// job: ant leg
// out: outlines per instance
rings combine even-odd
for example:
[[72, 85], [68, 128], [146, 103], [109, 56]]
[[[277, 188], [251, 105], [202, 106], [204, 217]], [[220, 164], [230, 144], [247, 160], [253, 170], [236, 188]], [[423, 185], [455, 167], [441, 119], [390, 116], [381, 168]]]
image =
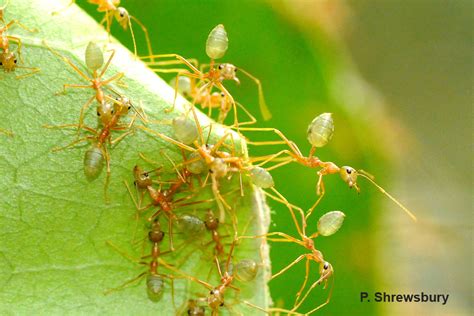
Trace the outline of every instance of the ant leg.
[[119, 82], [121, 78], [123, 78], [125, 74], [123, 72], [119, 72], [121, 73], [118, 73], [107, 79], [101, 82], [102, 85], [106, 85], [114, 81], [119, 80]]
[[66, 6], [56, 11], [52, 11], [51, 14], [52, 15], [57, 15], [61, 13], [66, 10], [75, 3], [75, 0], [70, 0], [70, 3]]
[[[290, 242], [298, 244], [302, 246], [304, 246], [303, 242], [287, 234], [280, 232], [272, 232], [267, 234], [252, 236], [240, 236], [236, 238], [239, 239], [248, 239], [265, 238], [270, 241], [279, 242]], [[283, 238], [267, 238], [271, 236], [279, 236]]]
[[262, 85], [259, 79], [249, 73], [241, 68], [239, 68], [239, 72], [243, 73], [244, 74], [248, 77], [255, 82], [258, 88], [259, 101], [260, 111], [265, 121], [271, 119], [272, 115], [268, 107], [264, 98], [263, 90]]
[[155, 131], [143, 126], [136, 126], [139, 128], [154, 135], [158, 136], [164, 140], [178, 146], [183, 149], [193, 152], [195, 151], [195, 149], [176, 140], [161, 133]]
[[[277, 196], [273, 196], [273, 195], [265, 191], [263, 191], [265, 195], [266, 195], [272, 199], [285, 205], [289, 210], [294, 223], [298, 233], [301, 237], [305, 237], [305, 231], [306, 223], [303, 210], [300, 208], [288, 202], [285, 197], [274, 188], [271, 188], [272, 190]], [[297, 220], [293, 209], [297, 209], [300, 214], [303, 222], [303, 224], [301, 228]]]
[[111, 145], [114, 146], [116, 145], [126, 137], [131, 134], [135, 132], [133, 131], [128, 131], [126, 132], [112, 140], [110, 142]]
[[317, 200], [309, 210], [305, 217], [305, 222], [307, 222], [307, 220], [311, 215], [316, 207], [317, 207], [324, 196], [325, 192], [324, 189], [320, 195]]
[[[141, 59], [164, 58], [175, 58], [180, 63], [185, 65], [189, 68], [196, 74], [202, 74], [195, 66], [191, 61], [177, 54], [160, 54], [156, 55], [153, 55], [140, 57]], [[152, 66], [155, 64], [153, 63], [146, 63], [150, 65], [148, 66]]]
[[305, 269], [305, 276], [304, 281], [300, 289], [297, 293], [296, 295], [295, 304], [293, 305], [296, 305], [304, 289], [305, 288], [309, 278], [310, 266], [310, 260], [307, 256], [306, 260]]
[[272, 280], [277, 277], [284, 273], [296, 264], [298, 263], [305, 258], [307, 258], [307, 254], [302, 254], [304, 255], [301, 255], [296, 259], [284, 268], [277, 273], [273, 275], [272, 276], [270, 280]]
[[[239, 128], [238, 115], [236, 103], [234, 99], [230, 93], [228, 91], [222, 84], [221, 82], [214, 83], [226, 96], [229, 100], [232, 106], [234, 113], [234, 123], [232, 127], [235, 127], [239, 133]], [[224, 121], [227, 115], [227, 113], [222, 117], [222, 121]]]
[[[130, 16], [130, 18], [138, 24], [142, 30], [145, 35], [145, 37], [147, 45], [148, 52], [150, 56], [153, 56], [151, 41], [150, 39], [148, 30], [142, 22], [135, 17], [134, 16]], [[152, 62], [154, 62], [154, 58], [151, 58]], [[130, 29], [131, 27], [131, 22], [130, 24]]]
[[[168, 269], [174, 272], [179, 274], [182, 278], [185, 278], [192, 281], [200, 284], [204, 286], [208, 289], [210, 290], [214, 287], [210, 284], [195, 277], [184, 273], [184, 272], [177, 269], [165, 262], [163, 259], [159, 258], [158, 259], [159, 263]], [[174, 276], [176, 278], [180, 276]]]
[[38, 29], [34, 28], [30, 28], [26, 26], [17, 20], [11, 20], [6, 26], [7, 29], [14, 25], [17, 25], [25, 30], [29, 32], [34, 33], [38, 32]]
[[[297, 160], [296, 156], [290, 151], [285, 149], [274, 154], [273, 155], [265, 156], [250, 158], [250, 162], [255, 162], [263, 160], [263, 161], [258, 164], [259, 168], [263, 166], [269, 162], [274, 161], [283, 161], [269, 168], [266, 169], [268, 170], [272, 170]], [[276, 159], [280, 156], [284, 154], [286, 154], [289, 156], [283, 157], [283, 159]]]
[[[292, 308], [292, 312], [299, 308], [309, 295], [312, 290], [318, 285], [320, 284], [321, 280], [321, 278], [314, 282], [308, 290], [303, 298], [299, 301], [297, 305], [296, 305]], [[306, 315], [310, 315], [312, 314], [323, 307], [329, 303], [332, 296], [334, 281], [333, 279], [331, 286], [330, 292], [326, 301], [310, 311], [304, 314]]]
[[43, 40], [43, 45], [47, 47], [53, 54], [57, 56], [61, 59], [78, 73], [81, 77], [87, 81], [88, 81], [92, 80], [69, 59], [68, 58], [63, 56], [58, 52], [48, 45], [47, 44], [45, 40]]
[[72, 147], [76, 147], [74, 146], [85, 141], [91, 140], [96, 138], [92, 136], [86, 136], [86, 137], [78, 139], [77, 139], [69, 144], [65, 146], [61, 147], [56, 147], [51, 150], [54, 152], [56, 152], [71, 148]]
[[[81, 108], [79, 120], [79, 123], [77, 129], [77, 137], [79, 137], [79, 134], [82, 128], [82, 127], [84, 120], [84, 113], [95, 99], [95, 96], [92, 96]], [[84, 87], [90, 88], [90, 86], [70, 85], [64, 85], [63, 88], [64, 94], [66, 91], [66, 86], [70, 87], [74, 87], [78, 88], [80, 87], [82, 88], [86, 88]]]
[[141, 280], [147, 273], [148, 272], [143, 272], [136, 277], [128, 281], [127, 281], [118, 287], [107, 290], [104, 293], [104, 295], [107, 295], [113, 292], [121, 290], [133, 285], [134, 284]]
[[175, 250], [173, 244], [173, 234], [172, 230], [173, 228], [172, 216], [171, 215], [167, 213], [168, 225], [169, 237], [169, 241], [170, 251], [174, 251]]
[[32, 67], [16, 66], [16, 68], [28, 70], [32, 70], [30, 72], [22, 75], [17, 75], [16, 78], [17, 79], [19, 80], [33, 75], [36, 73], [40, 72], [41, 69], [36, 67]]
[[143, 207], [141, 205], [141, 199], [138, 203], [134, 196], [127, 182], [125, 180], [124, 182], [131, 197], [133, 201], [135, 206], [138, 213], [146, 210], [153, 206], [153, 204], [149, 204]]
[[107, 204], [109, 201], [108, 191], [108, 187], [110, 183], [111, 172], [110, 163], [110, 155], [109, 153], [106, 145], [103, 145], [102, 148], [103, 153], [106, 164], [106, 177], [104, 185], [104, 200], [105, 200]]
[[241, 126], [248, 125], [252, 125], [256, 123], [257, 121], [257, 120], [241, 103], [237, 102], [236, 103], [237, 107], [241, 108], [246, 115], [247, 115], [250, 120], [249, 121], [245, 121], [241, 123], [239, 123], [239, 129], [240, 127]]

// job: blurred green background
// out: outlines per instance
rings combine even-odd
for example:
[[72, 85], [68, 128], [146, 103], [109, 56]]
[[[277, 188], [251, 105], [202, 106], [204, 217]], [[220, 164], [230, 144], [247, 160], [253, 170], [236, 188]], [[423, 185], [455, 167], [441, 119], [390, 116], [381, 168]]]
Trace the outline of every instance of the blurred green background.
[[[336, 1], [216, 1], [127, 0], [121, 4], [149, 28], [155, 53], [177, 53], [206, 63], [205, 43], [209, 30], [223, 22], [229, 35], [229, 49], [223, 61], [232, 63], [251, 72], [262, 81], [267, 102], [274, 116], [270, 122], [259, 121], [258, 127], [277, 127], [298, 144], [303, 153], [307, 154], [306, 128], [311, 119], [322, 112], [333, 112], [337, 131], [328, 146], [317, 151], [322, 159], [367, 170], [377, 176], [377, 181], [413, 210], [419, 216], [419, 223], [415, 224], [368, 183], [360, 180], [361, 194], [352, 191], [336, 176], [326, 178], [327, 195], [309, 226], [314, 228], [318, 216], [329, 210], [343, 210], [347, 216], [342, 229], [333, 237], [316, 239], [316, 245], [335, 269], [335, 285], [330, 304], [320, 311], [325, 315], [374, 315], [379, 314], [436, 315], [467, 315], [472, 313], [472, 140], [468, 135], [472, 128], [472, 2], [468, 1]], [[297, 165], [291, 165], [273, 172], [277, 188], [292, 202], [307, 210], [315, 200], [316, 172]], [[360, 291], [400, 293], [420, 292], [450, 294], [449, 304], [391, 304], [359, 303]], [[269, 283], [276, 306], [290, 307], [304, 276], [304, 263]], [[259, 117], [256, 88], [252, 81], [242, 78], [240, 87], [229, 84], [232, 95]], [[304, 251], [295, 245], [271, 244], [272, 271], [280, 270]], [[273, 212], [271, 230], [296, 234], [286, 208], [271, 202]], [[324, 302], [329, 291], [317, 289], [302, 309], [307, 310]], [[114, 25], [113, 35], [131, 48], [130, 35]], [[280, 149], [276, 147], [250, 148], [250, 155], [266, 154]], [[93, 5], [78, 0], [80, 5], [98, 20], [102, 18]], [[146, 54], [146, 49], [141, 31], [134, 26], [141, 54]], [[251, 139], [270, 139], [272, 134], [253, 133]], [[312, 280], [317, 279], [317, 266], [312, 266]]]

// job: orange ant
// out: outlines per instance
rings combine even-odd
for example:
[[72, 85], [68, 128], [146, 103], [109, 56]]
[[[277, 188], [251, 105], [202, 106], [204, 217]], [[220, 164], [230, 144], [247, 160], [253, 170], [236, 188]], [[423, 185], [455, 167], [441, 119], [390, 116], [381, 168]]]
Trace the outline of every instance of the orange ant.
[[[196, 112], [192, 111], [195, 120], [196, 126], [191, 126], [187, 124], [174, 126], [176, 134], [180, 135], [187, 134], [190, 128], [195, 129], [195, 135], [188, 139], [195, 139], [192, 142], [194, 148], [183, 143], [168, 136], [145, 127], [141, 126], [139, 128], [159, 137], [177, 146], [186, 151], [191, 152], [189, 159], [184, 162], [187, 170], [194, 174], [200, 174], [208, 170], [208, 175], [211, 179], [212, 189], [215, 199], [220, 211], [219, 216], [222, 222], [225, 217], [225, 209], [230, 210], [231, 208], [222, 196], [219, 189], [219, 180], [227, 176], [232, 171], [236, 171], [228, 165], [229, 159], [231, 159], [230, 154], [218, 151], [221, 146], [223, 146], [227, 138], [230, 137], [233, 143], [233, 139], [230, 132], [227, 133], [222, 137], [212, 146], [204, 142], [202, 134], [202, 129], [199, 123]], [[199, 137], [201, 140], [201, 146], [198, 141]], [[204, 187], [207, 182], [207, 178], [203, 185]], [[209, 136], [211, 131], [210, 127]]]
[[[334, 274], [333, 266], [329, 262], [325, 261], [321, 252], [315, 248], [313, 239], [318, 236], [318, 232], [312, 234], [308, 236], [306, 233], [307, 221], [311, 213], [305, 215], [302, 209], [285, 202], [287, 205], [296, 228], [300, 239], [291, 236], [285, 233], [279, 232], [273, 232], [257, 236], [241, 236], [237, 239], [245, 239], [266, 238], [267, 241], [278, 242], [288, 242], [295, 243], [309, 250], [309, 253], [301, 255], [296, 259], [285, 267], [275, 274], [273, 274], [271, 280], [281, 275], [287, 271], [302, 260], [306, 259], [306, 271], [304, 281], [300, 289], [297, 293], [295, 302], [291, 312], [295, 312], [307, 298], [312, 290], [318, 285], [324, 282], [326, 289], [329, 278]], [[306, 287], [310, 274], [310, 263], [315, 261], [319, 266], [319, 270], [320, 276], [309, 288], [304, 296], [300, 299], [303, 292]], [[332, 295], [333, 283], [332, 285], [327, 300], [322, 304], [305, 314], [305, 315], [313, 313], [329, 303]], [[302, 219], [302, 225], [299, 224], [293, 209], [297, 209], [300, 214]], [[275, 238], [272, 236], [277, 236], [282, 238]], [[272, 309], [273, 312], [278, 310]]]
[[[222, 122], [232, 107], [234, 114], [234, 127], [238, 128], [242, 124], [238, 123], [237, 104], [232, 96], [222, 83], [225, 80], [232, 80], [239, 84], [240, 82], [236, 74], [238, 68], [232, 64], [226, 63], [220, 64], [216, 67], [215, 60], [223, 57], [227, 51], [228, 45], [228, 40], [227, 33], [223, 25], [219, 24], [215, 28], [211, 30], [206, 43], [206, 53], [210, 59], [210, 64], [201, 65], [200, 69], [197, 68], [197, 62], [192, 60], [188, 60], [181, 56], [176, 54], [165, 54], [145, 56], [141, 59], [148, 59], [171, 58], [176, 59], [160, 62], [156, 62], [152, 61], [148, 63], [149, 67], [176, 64], [183, 64], [188, 67], [191, 71], [187, 71], [179, 68], [173, 69], [151, 68], [157, 72], [168, 73], [172, 72], [178, 74], [175, 83], [175, 101], [178, 91], [179, 77], [184, 76], [200, 80], [199, 88], [196, 92], [191, 91], [194, 97], [198, 99], [211, 97], [210, 101], [206, 101], [204, 106], [213, 107], [221, 107], [221, 114], [218, 121]], [[258, 88], [260, 110], [261, 110], [264, 119], [267, 120], [271, 118], [271, 114], [264, 99], [262, 86], [260, 80], [244, 70], [239, 68], [239, 71], [255, 82]], [[217, 99], [212, 100], [212, 90], [214, 86], [225, 95], [216, 94]], [[204, 72], [205, 68], [209, 68], [208, 72]], [[174, 109], [175, 103], [170, 111]]]
[[[115, 19], [125, 32], [129, 27], [132, 38], [134, 49], [134, 55], [137, 56], [137, 48], [136, 41], [131, 21], [135, 21], [140, 27], [145, 35], [147, 45], [148, 53], [151, 55], [153, 55], [151, 43], [148, 31], [144, 24], [134, 16], [130, 15], [126, 9], [120, 6], [120, 0], [89, 0], [89, 2], [93, 4], [98, 6], [97, 11], [105, 14], [103, 19], [101, 20], [100, 24], [106, 24], [106, 30], [109, 36], [109, 41], [111, 34], [111, 25], [114, 19]], [[69, 4], [64, 8], [58, 11], [52, 12], [53, 15], [59, 14], [62, 11], [70, 7], [76, 0], [71, 0]]]
[[[417, 221], [416, 216], [411, 212], [396, 199], [375, 182], [372, 175], [362, 170], [357, 170], [348, 166], [339, 167], [334, 163], [329, 161], [327, 162], [321, 160], [314, 155], [317, 148], [325, 146], [332, 137], [334, 130], [334, 125], [331, 113], [323, 113], [315, 118], [310, 124], [307, 131], [307, 136], [308, 140], [312, 146], [309, 153], [308, 157], [304, 156], [296, 144], [288, 139], [281, 131], [273, 128], [242, 128], [242, 130], [253, 131], [271, 131], [277, 134], [283, 141], [246, 142], [249, 144], [258, 145], [281, 144], [287, 144], [290, 150], [286, 149], [272, 155], [249, 159], [253, 162], [262, 161], [258, 166], [262, 166], [271, 161], [278, 161], [280, 162], [266, 169], [268, 171], [281, 167], [292, 162], [296, 162], [304, 166], [311, 168], [321, 168], [318, 172], [317, 193], [320, 197], [318, 199], [310, 209], [310, 213], [315, 209], [325, 192], [323, 180], [324, 175], [339, 174], [344, 182], [348, 184], [349, 188], [354, 188], [359, 192], [360, 190], [357, 183], [358, 176], [363, 177], [374, 185], [378, 190], [389, 198], [411, 217], [413, 221]], [[279, 159], [278, 157], [284, 154], [288, 156]]]
[[[142, 265], [148, 266], [148, 270], [140, 274], [136, 277], [126, 282], [120, 286], [106, 291], [106, 295], [118, 290], [121, 290], [139, 281], [146, 276], [147, 293], [150, 300], [156, 302], [160, 300], [163, 294], [164, 286], [164, 278], [170, 279], [171, 283], [171, 291], [173, 303], [174, 306], [174, 279], [179, 277], [167, 274], [158, 273], [159, 263], [166, 267], [170, 266], [159, 257], [171, 252], [172, 250], [162, 252], [160, 249], [160, 245], [164, 238], [165, 234], [162, 230], [158, 218], [155, 218], [148, 233], [148, 240], [152, 243], [151, 254], [140, 258], [142, 260], [138, 260], [130, 257], [125, 253], [109, 241], [106, 242], [119, 253], [126, 258], [132, 261]], [[148, 258], [150, 258], [150, 262], [141, 261]]]
[[[136, 115], [134, 115], [128, 125], [119, 124], [120, 118], [128, 113], [132, 106], [128, 98], [122, 96], [115, 99], [111, 97], [107, 98], [115, 101], [113, 105], [108, 102], [103, 103], [97, 108], [97, 113], [102, 120], [103, 128], [96, 129], [86, 126], [81, 127], [95, 136], [88, 136], [78, 139], [63, 147], [53, 149], [53, 151], [58, 151], [74, 147], [78, 144], [88, 140], [92, 142], [92, 147], [85, 152], [84, 159], [84, 173], [88, 181], [92, 181], [96, 179], [102, 171], [105, 162], [107, 170], [107, 174], [104, 189], [104, 195], [106, 200], [108, 200], [107, 191], [111, 174], [110, 163], [110, 155], [106, 143], [112, 146], [124, 139], [125, 137], [134, 132], [131, 128], [135, 121]], [[56, 126], [45, 125], [44, 128], [63, 128], [80, 127], [76, 124], [67, 124]], [[114, 139], [111, 138], [111, 131], [127, 131]]]
[[219, 273], [220, 279], [220, 285], [214, 286], [206, 282], [201, 280], [196, 277], [185, 274], [179, 271], [174, 271], [186, 278], [192, 281], [202, 285], [210, 291], [207, 297], [196, 300], [195, 303], [198, 301], [202, 302], [206, 302], [206, 304], [212, 311], [211, 315], [215, 316], [219, 315], [219, 311], [221, 307], [225, 306], [228, 308], [232, 307], [229, 305], [225, 305], [224, 296], [228, 288], [230, 288], [238, 292], [241, 290], [233, 285], [234, 276], [229, 271], [231, 257], [235, 246], [235, 239], [231, 247], [229, 255], [226, 262], [224, 274], [222, 271], [219, 260], [215, 255], [215, 262]]
[[[16, 54], [17, 51], [20, 60], [23, 60], [21, 55], [22, 43], [21, 39], [19, 37], [8, 35], [7, 32], [13, 25], [17, 25], [29, 32], [37, 32], [37, 29], [30, 29], [21, 23], [17, 20], [12, 20], [7, 24], [4, 19], [4, 12], [10, 1], [7, 1], [4, 6], [0, 7], [0, 21], [4, 24], [0, 28], [0, 49], [2, 50], [0, 53], [0, 65], [4, 70], [6, 72], [12, 72], [17, 68], [21, 69], [30, 70], [29, 73], [17, 76], [15, 77], [18, 79], [24, 78], [32, 75], [40, 71], [40, 69], [35, 67], [27, 67], [18, 65], [18, 60]], [[13, 51], [10, 48], [10, 42], [16, 43], [17, 47], [16, 51]]]
[[173, 240], [173, 221], [178, 219], [174, 212], [176, 209], [207, 202], [213, 201], [212, 199], [181, 203], [192, 198], [195, 195], [189, 195], [182, 198], [176, 199], [175, 196], [179, 191], [182, 186], [188, 183], [186, 180], [179, 179], [172, 184], [168, 189], [162, 189], [160, 183], [160, 188], [157, 189], [152, 186], [153, 182], [152, 181], [147, 173], [143, 173], [139, 167], [134, 167], [134, 174], [135, 178], [134, 182], [136, 187], [147, 191], [152, 201], [151, 203], [145, 206], [141, 206], [141, 198], [138, 202], [133, 195], [127, 181], [125, 184], [130, 194], [138, 212], [142, 212], [153, 207], [158, 207], [158, 210], [147, 219], [151, 221], [163, 212], [167, 217], [169, 225], [170, 239], [170, 249], [174, 251]]
[[64, 84], [61, 93], [65, 94], [68, 88], [89, 89], [95, 90], [95, 96], [90, 97], [88, 101], [81, 108], [78, 128], [78, 132], [81, 130], [84, 119], [84, 113], [91, 104], [95, 98], [98, 103], [100, 108], [110, 97], [107, 96], [102, 89], [103, 87], [108, 85], [114, 81], [119, 81], [124, 76], [123, 72], [118, 73], [107, 79], [102, 78], [109, 67], [116, 51], [114, 49], [104, 66], [104, 58], [103, 53], [99, 46], [94, 42], [89, 42], [89, 43], [85, 51], [85, 60], [87, 67], [92, 72], [92, 77], [90, 77], [81, 70], [69, 59], [61, 55], [61, 54], [50, 47], [44, 42], [44, 45], [54, 54], [63, 60], [67, 64], [85, 80], [91, 83], [90, 85], [76, 84]]

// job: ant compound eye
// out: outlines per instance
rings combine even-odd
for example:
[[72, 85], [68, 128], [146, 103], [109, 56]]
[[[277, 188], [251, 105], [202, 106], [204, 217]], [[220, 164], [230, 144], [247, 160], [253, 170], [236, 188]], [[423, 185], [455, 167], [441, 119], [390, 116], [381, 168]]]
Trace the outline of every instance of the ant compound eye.
[[16, 64], [17, 63], [17, 59], [14, 59], [14, 63]]
[[4, 65], [2, 64], [4, 63], [0, 62], [0, 66]]
[[223, 92], [221, 92], [221, 97], [225, 97], [225, 93]]
[[220, 305], [221, 307], [224, 306], [224, 302], [223, 301]]
[[130, 110], [131, 108], [131, 106], [127, 106], [129, 107], [126, 109]]
[[114, 114], [114, 110], [111, 110], [111, 114]]
[[225, 65], [221, 64], [217, 67], [221, 70], [225, 67], [223, 66]]
[[212, 295], [214, 294], [214, 291], [212, 289], [209, 294]]
[[99, 111], [97, 111], [97, 116], [101, 117], [99, 116], [101, 115]]
[[326, 271], [329, 267], [329, 264], [330, 263], [326, 262], [324, 264], [324, 268]]
[[234, 69], [234, 72], [237, 72], [238, 70], [238, 68], [236, 66]]
[[352, 172], [352, 170], [348, 168], [346, 168], [346, 172], [347, 174], [351, 174]]

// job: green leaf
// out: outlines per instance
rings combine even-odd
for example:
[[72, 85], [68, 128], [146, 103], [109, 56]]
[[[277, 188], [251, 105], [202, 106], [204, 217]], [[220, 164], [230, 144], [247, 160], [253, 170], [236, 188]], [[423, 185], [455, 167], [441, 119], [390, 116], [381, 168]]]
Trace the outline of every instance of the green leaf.
[[[86, 84], [84, 80], [66, 64], [43, 46], [43, 40], [85, 71], [84, 52], [87, 43], [92, 40], [107, 44], [107, 34], [96, 22], [76, 6], [72, 6], [59, 15], [52, 17], [51, 12], [63, 6], [64, 1], [16, 0], [8, 6], [5, 13], [6, 21], [16, 19], [30, 28], [38, 28], [38, 33], [30, 33], [14, 26], [9, 32], [23, 40], [23, 67], [40, 67], [40, 73], [20, 80], [15, 77], [26, 72], [18, 68], [15, 73], [2, 73], [0, 79], [1, 102], [0, 113], [2, 120], [0, 127], [12, 131], [14, 137], [0, 135], [0, 223], [1, 231], [0, 256], [0, 314], [54, 313], [87, 314], [111, 313], [116, 314], [150, 314], [171, 315], [175, 313], [171, 298], [170, 282], [166, 281], [166, 290], [160, 302], [154, 303], [147, 298], [145, 280], [125, 289], [104, 296], [104, 290], [116, 287], [146, 271], [146, 267], [130, 262], [105, 243], [111, 241], [130, 256], [136, 258], [149, 253], [150, 243], [131, 244], [135, 231], [139, 239], [145, 239], [148, 227], [146, 219], [135, 220], [136, 209], [123, 182], [132, 183], [132, 169], [135, 164], [150, 167], [137, 154], [142, 153], [161, 164], [172, 174], [171, 164], [160, 155], [160, 150], [165, 150], [177, 163], [182, 155], [177, 147], [139, 129], [110, 150], [112, 171], [109, 191], [111, 202], [106, 205], [104, 198], [105, 169], [94, 182], [87, 182], [83, 172], [83, 156], [90, 144], [86, 143], [68, 150], [52, 152], [52, 148], [70, 143], [75, 137], [74, 131], [63, 129], [45, 129], [43, 125], [77, 124], [80, 108], [93, 94], [92, 89], [70, 89], [66, 95], [54, 95], [67, 83]], [[180, 99], [177, 112], [164, 113], [173, 97], [172, 89], [134, 57], [129, 51], [117, 44], [112, 44], [117, 53], [106, 77], [121, 71], [125, 73], [124, 81], [128, 87], [121, 90], [137, 104], [141, 103], [149, 118], [167, 121], [177, 116], [185, 102]], [[183, 262], [180, 268], [189, 274], [206, 280], [212, 266], [210, 283], [217, 285], [219, 281], [212, 254], [212, 245], [205, 247], [200, 245], [211, 240], [209, 232], [205, 232], [201, 239], [191, 243], [177, 233], [174, 241], [180, 250], [165, 259], [169, 262]], [[240, 297], [262, 307], [269, 306], [269, 296], [266, 284], [268, 276], [268, 254], [259, 239], [239, 243], [234, 252], [234, 260], [250, 258], [260, 263], [262, 268], [254, 282], [242, 283], [236, 281], [235, 285], [241, 289]], [[269, 222], [269, 215], [260, 193], [249, 184], [248, 178], [244, 175], [245, 196], [228, 200], [236, 209], [239, 222], [239, 233], [249, 223], [246, 233], [254, 235], [265, 233]], [[202, 286], [183, 280], [175, 280], [175, 300], [179, 309], [188, 298], [206, 295], [209, 291]], [[90, 108], [86, 115], [86, 124], [93, 127], [97, 125], [94, 108]], [[154, 125], [148, 127], [173, 137], [170, 125]], [[239, 187], [237, 176], [233, 180], [222, 185], [223, 193]], [[226, 291], [226, 304], [232, 305], [235, 297], [234, 290]], [[240, 304], [232, 308], [245, 314], [251, 313], [249, 308]], [[214, 139], [223, 133], [221, 127], [213, 129]], [[204, 115], [199, 115], [202, 123], [208, 122]], [[204, 211], [196, 210], [196, 214], [204, 215]], [[169, 249], [165, 241], [162, 248]]]

